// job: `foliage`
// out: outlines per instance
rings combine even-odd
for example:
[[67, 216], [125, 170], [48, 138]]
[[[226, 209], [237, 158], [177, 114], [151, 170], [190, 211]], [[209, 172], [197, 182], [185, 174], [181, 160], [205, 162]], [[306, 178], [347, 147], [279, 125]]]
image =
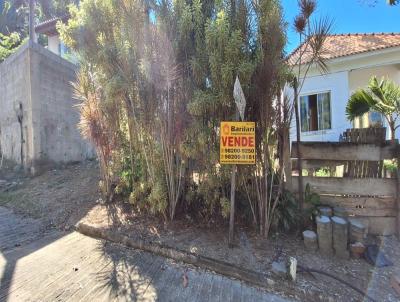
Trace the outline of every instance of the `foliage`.
[[393, 141], [395, 138], [395, 130], [399, 127], [396, 123], [400, 113], [400, 87], [392, 81], [386, 78], [382, 78], [379, 82], [376, 77], [372, 77], [367, 88], [365, 89], [360, 89], [353, 93], [347, 103], [346, 110], [347, 118], [352, 121], [357, 117], [361, 117], [365, 113], [373, 111], [380, 113], [385, 117], [391, 131], [391, 137]]
[[21, 39], [19, 34], [15, 32], [14, 32], [9, 35], [4, 35], [0, 33], [0, 63], [6, 59], [6, 58], [17, 50], [19, 45], [21, 45]]
[[392, 173], [393, 173], [397, 172], [398, 164], [397, 165], [397, 160], [384, 160], [384, 166], [386, 170]]
[[68, 12], [68, 6], [72, 4], [78, 5], [79, 4], [79, 0], [40, 0], [35, 3], [38, 7], [39, 11], [39, 18], [43, 20], [52, 19], [50, 18], [65, 16]]
[[102, 181], [101, 186], [103, 191], [106, 195], [110, 195], [111, 183], [109, 171], [110, 167], [109, 166], [112, 153], [112, 140], [107, 123], [106, 113], [99, 102], [101, 95], [101, 91], [97, 90], [95, 86], [96, 79], [89, 69], [82, 66], [81, 70], [77, 75], [77, 81], [74, 85], [75, 93], [76, 97], [81, 99], [80, 110], [80, 118], [79, 127], [83, 136], [91, 141], [96, 148], [100, 163], [102, 175]]
[[[0, 33], [7, 35], [16, 31], [24, 39], [28, 33], [28, 1], [22, 0], [6, 0], [4, 1], [0, 1]], [[63, 16], [67, 14], [67, 9], [70, 4], [77, 4], [79, 0], [39, 0], [35, 2], [35, 18], [36, 22], [39, 22], [53, 18]]]
[[304, 210], [303, 214], [307, 219], [311, 219], [312, 220], [314, 216], [318, 214], [318, 207], [321, 205], [320, 198], [319, 194], [316, 193], [311, 191], [311, 187], [309, 183], [307, 183], [305, 188], [304, 195], [304, 201], [306, 205], [306, 207]]
[[288, 83], [293, 89], [293, 100], [295, 116], [296, 134], [298, 161], [297, 159], [297, 169], [300, 173], [298, 179], [299, 194], [300, 210], [303, 211], [304, 207], [303, 182], [302, 155], [300, 149], [301, 136], [300, 131], [299, 100], [299, 96], [303, 87], [306, 78], [311, 67], [316, 67], [322, 73], [326, 73], [328, 69], [325, 54], [326, 48], [324, 47], [325, 41], [331, 30], [332, 22], [329, 18], [322, 18], [312, 22], [312, 17], [317, 7], [317, 0], [299, 0], [300, 13], [295, 17], [294, 24], [295, 31], [299, 34], [300, 46], [293, 54], [291, 58], [293, 62], [290, 69], [291, 74], [288, 78]]
[[27, 33], [26, 28], [26, 20], [25, 16], [26, 12], [25, 8], [26, 8], [25, 4], [23, 0], [17, 0], [15, 1], [0, 1], [0, 33], [4, 35], [8, 35], [15, 32], [19, 34], [23, 37]]
[[82, 79], [78, 84], [84, 108], [87, 97], [83, 88], [88, 83], [96, 108], [92, 123], [81, 122], [81, 129], [95, 144], [102, 167], [102, 177], [109, 197], [118, 194], [127, 199], [137, 208], [172, 220], [177, 215], [184, 213], [209, 221], [215, 218], [226, 219], [230, 210], [229, 196], [231, 166], [219, 165], [219, 126], [221, 121], [234, 119], [236, 110], [232, 95], [235, 78], [239, 76], [247, 101], [246, 119], [257, 123], [257, 138], [256, 143], [257, 165], [238, 169], [237, 197], [243, 200], [239, 204], [243, 218], [252, 217], [254, 225], [262, 234], [267, 235], [271, 227], [278, 226], [288, 227], [295, 218], [295, 200], [283, 189], [284, 163], [282, 151], [289, 142], [291, 111], [289, 99], [281, 95], [287, 73], [284, 50], [286, 39], [282, 9], [278, 0], [244, 1], [179, 0], [154, 2], [131, 0], [123, 1], [101, 0], [85, 0], [78, 6], [70, 6], [71, 18], [67, 24], [59, 24], [62, 40], [79, 55]]
[[0, 63], [17, 50], [20, 45], [24, 42], [27, 34], [26, 11], [24, 8], [24, 1], [20, 0], [16, 1], [0, 1]]
[[276, 212], [273, 218], [273, 223], [272, 225], [276, 230], [289, 231], [296, 227], [298, 224], [301, 216], [300, 214], [298, 201], [293, 194], [289, 191], [285, 190], [282, 194], [281, 200], [276, 208]]
[[[28, 5], [28, 1], [20, 0], [7, 0], [3, 1], [0, 1], [0, 62], [16, 51], [17, 47], [22, 44], [27, 38], [29, 31], [29, 20], [28, 16], [29, 12]], [[67, 7], [71, 4], [80, 2], [76, 0], [37, 0], [35, 8], [35, 23], [40, 22], [54, 17], [63, 16], [67, 13]], [[39, 39], [40, 42], [43, 39]]]
[[320, 177], [327, 177], [331, 176], [332, 172], [331, 174], [331, 169], [328, 167], [323, 167], [319, 168], [316, 172], [315, 170], [315, 176]]

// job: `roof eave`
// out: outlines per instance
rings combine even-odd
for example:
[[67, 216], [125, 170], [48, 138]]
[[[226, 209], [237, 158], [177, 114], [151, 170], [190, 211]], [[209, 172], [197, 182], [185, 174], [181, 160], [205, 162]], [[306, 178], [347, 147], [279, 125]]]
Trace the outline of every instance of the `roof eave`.
[[69, 16], [63, 16], [65, 17], [61, 17], [48, 20], [41, 23], [36, 26], [35, 27], [35, 32], [40, 34], [44, 34], [48, 36], [52, 36], [57, 35], [59, 34], [56, 27], [57, 23], [60, 21], [64, 23], [68, 22]]
[[[397, 46], [393, 46], [380, 49], [364, 51], [362, 52], [346, 55], [328, 59], [326, 61], [327, 64], [334, 64], [336, 63], [349, 61], [368, 57], [377, 55], [382, 54], [392, 53], [393, 52], [400, 51], [400, 45], [395, 45]], [[310, 62], [305, 62], [307, 63], [302, 63], [301, 66], [303, 66], [309, 63]], [[295, 64], [291, 66], [297, 66], [300, 64]]]

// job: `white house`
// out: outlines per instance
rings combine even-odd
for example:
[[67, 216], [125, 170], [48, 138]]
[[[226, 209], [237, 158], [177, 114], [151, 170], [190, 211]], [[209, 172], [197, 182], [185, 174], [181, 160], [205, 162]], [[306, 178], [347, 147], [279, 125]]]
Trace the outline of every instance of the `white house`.
[[[371, 126], [377, 123], [381, 123], [385, 126], [385, 122], [379, 114], [375, 113], [368, 114], [353, 123], [347, 120], [345, 110], [348, 99], [353, 92], [360, 88], [365, 88], [372, 76], [387, 77], [400, 84], [400, 34], [392, 33], [381, 33], [379, 34], [347, 34], [331, 35], [327, 37], [324, 46], [324, 56], [327, 60], [328, 72], [323, 75], [316, 66], [311, 66], [300, 92], [299, 98], [301, 134], [302, 141], [338, 141], [341, 134], [348, 128], [362, 128]], [[288, 57], [293, 66], [304, 49], [304, 45], [301, 45]], [[296, 126], [293, 120], [290, 136], [293, 141], [296, 137]], [[309, 61], [310, 57], [306, 49], [301, 61], [305, 64]], [[395, 136], [399, 139], [400, 131]], [[293, 93], [289, 88], [289, 93]], [[387, 135], [389, 139], [389, 129]]]
[[52, 19], [47, 20], [35, 26], [35, 34], [42, 34], [46, 36], [48, 41], [47, 49], [56, 54], [72, 62], [72, 63], [76, 63], [76, 58], [70, 51], [62, 41], [61, 41], [59, 33], [56, 27], [58, 22], [60, 21], [64, 23], [68, 22], [69, 16], [62, 17], [56, 17]]

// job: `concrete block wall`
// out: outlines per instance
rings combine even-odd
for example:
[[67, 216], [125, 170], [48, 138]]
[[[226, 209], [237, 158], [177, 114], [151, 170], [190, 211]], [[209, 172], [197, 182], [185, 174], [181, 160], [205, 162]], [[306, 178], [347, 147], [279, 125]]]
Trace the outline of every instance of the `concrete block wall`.
[[[79, 112], [76, 106], [78, 102], [73, 96], [73, 89], [71, 84], [75, 79], [76, 66], [35, 43], [27, 43], [15, 54], [0, 65], [0, 130], [1, 146], [4, 156], [21, 164], [35, 172], [52, 164], [72, 162], [94, 157], [95, 153], [93, 147], [81, 137], [77, 125], [79, 121]], [[18, 149], [21, 145], [20, 138], [21, 128], [14, 107], [18, 107], [21, 102], [24, 111], [22, 131], [24, 139], [22, 141], [24, 151], [22, 160]]]
[[82, 138], [77, 127], [79, 120], [78, 100], [74, 99], [72, 84], [75, 80], [76, 70], [76, 66], [51, 52], [46, 49], [36, 44], [31, 49], [32, 91], [36, 105], [33, 109], [34, 115], [34, 128], [37, 128], [40, 134], [40, 150], [38, 155], [41, 159], [45, 159], [56, 162], [61, 162], [80, 161], [94, 156], [93, 148]]
[[[4, 157], [13, 161], [19, 164], [23, 164], [28, 160], [29, 154], [32, 150], [29, 150], [29, 141], [24, 135], [24, 129], [30, 129], [31, 115], [30, 84], [30, 65], [28, 45], [23, 45], [16, 53], [11, 56], [0, 65], [0, 151]], [[22, 123], [17, 119], [19, 115]]]

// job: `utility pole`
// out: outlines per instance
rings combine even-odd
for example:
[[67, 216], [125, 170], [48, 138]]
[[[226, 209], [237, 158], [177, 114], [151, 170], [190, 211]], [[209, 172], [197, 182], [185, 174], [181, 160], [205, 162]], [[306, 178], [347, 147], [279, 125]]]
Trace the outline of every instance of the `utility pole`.
[[34, 20], [34, 0], [29, 0], [29, 40], [33, 42], [35, 42], [35, 37]]

